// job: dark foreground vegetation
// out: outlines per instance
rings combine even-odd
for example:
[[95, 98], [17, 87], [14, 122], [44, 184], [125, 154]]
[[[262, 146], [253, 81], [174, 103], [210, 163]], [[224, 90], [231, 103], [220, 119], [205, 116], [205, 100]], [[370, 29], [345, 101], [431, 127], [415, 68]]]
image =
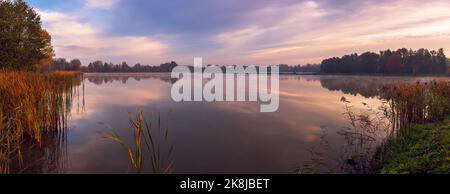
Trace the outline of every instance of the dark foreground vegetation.
[[0, 72], [0, 173], [6, 173], [10, 172], [10, 165], [14, 162], [17, 167], [23, 151], [22, 145], [25, 143], [46, 146], [41, 144], [48, 134], [62, 133], [67, 127], [67, 118], [70, 113], [70, 110], [75, 87], [81, 83], [81, 74], [77, 72], [54, 72], [45, 74], [30, 72]]
[[375, 164], [379, 167], [378, 172], [385, 173], [450, 173], [450, 82], [442, 81], [433, 81], [426, 83], [404, 84], [383, 89], [382, 98], [386, 98], [390, 106], [390, 114], [392, 130], [389, 131], [386, 141], [379, 148], [375, 157]]
[[[346, 156], [345, 162], [350, 168], [350, 173], [449, 173], [450, 160], [449, 156], [450, 134], [449, 130], [450, 124], [450, 82], [446, 81], [430, 81], [432, 82], [390, 85], [383, 87], [380, 92], [380, 98], [386, 102], [376, 111], [370, 108], [359, 115], [348, 106], [346, 113], [350, 123], [341, 134], [348, 140], [351, 154]], [[380, 143], [376, 143], [378, 139], [382, 139]], [[344, 99], [343, 102], [350, 103]]]
[[411, 173], [448, 174], [450, 171], [450, 115], [442, 121], [428, 124], [419, 124], [408, 126], [405, 130], [406, 132], [400, 140], [392, 137], [387, 140], [384, 145], [379, 148], [374, 160], [377, 172], [385, 174], [398, 174]]
[[[330, 145], [325, 130], [320, 139], [320, 146], [306, 150], [311, 154], [310, 158], [302, 163], [294, 171], [298, 173], [324, 173], [375, 174], [383, 173], [394, 174], [442, 173], [446, 174], [450, 173], [450, 81], [431, 81], [402, 84], [388, 84], [380, 87], [377, 96], [384, 102], [378, 107], [372, 107], [365, 103], [363, 109], [356, 109], [354, 104], [344, 97], [340, 100], [346, 105], [344, 115], [349, 123], [337, 132], [344, 140], [344, 145], [337, 149]], [[338, 154], [338, 159], [328, 157], [331, 153]]]

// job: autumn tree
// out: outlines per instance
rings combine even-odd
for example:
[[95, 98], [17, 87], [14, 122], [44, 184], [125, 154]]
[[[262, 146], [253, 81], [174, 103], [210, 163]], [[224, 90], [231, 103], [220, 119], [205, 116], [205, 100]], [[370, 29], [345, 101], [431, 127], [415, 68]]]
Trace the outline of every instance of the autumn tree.
[[395, 51], [388, 50], [382, 51], [379, 54], [375, 53], [367, 52], [360, 55], [357, 54], [345, 55], [341, 58], [335, 57], [323, 60], [321, 64], [321, 71], [324, 73], [337, 73], [352, 74], [356, 73], [359, 74], [374, 73], [387, 74], [442, 74], [446, 73], [447, 64], [444, 49], [440, 49], [436, 51], [422, 48], [415, 51], [411, 49], [402, 48]]
[[52, 63], [52, 58], [54, 54], [51, 44], [51, 37], [48, 32], [43, 29], [41, 25], [41, 21], [40, 17], [27, 3], [22, 0], [0, 0], [0, 69], [36, 70], [35, 69]]
[[400, 52], [396, 52], [391, 55], [390, 55], [386, 64], [386, 69], [388, 73], [395, 74], [400, 74], [405, 73], [405, 67], [403, 61], [402, 56]]

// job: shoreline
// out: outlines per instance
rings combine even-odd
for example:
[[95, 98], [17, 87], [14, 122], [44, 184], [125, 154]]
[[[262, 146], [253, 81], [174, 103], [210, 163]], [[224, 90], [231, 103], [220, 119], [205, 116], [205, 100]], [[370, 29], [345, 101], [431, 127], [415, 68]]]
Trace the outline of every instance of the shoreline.
[[[443, 174], [448, 173], [450, 168], [450, 158], [448, 158], [450, 143], [450, 115], [447, 115], [445, 119], [441, 121], [437, 121], [425, 124], [416, 124], [410, 126], [406, 129], [410, 132], [400, 141], [389, 137], [383, 145], [379, 146], [374, 160], [376, 173], [383, 174], [424, 174], [422, 173]], [[425, 152], [424, 150], [430, 150]]]
[[[319, 73], [309, 72], [301, 73], [303, 72], [298, 73], [292, 72], [280, 72], [280, 75], [304, 75], [325, 76], [357, 76], [368, 77], [372, 76], [381, 77], [446, 77], [450, 78], [450, 74], [422, 74], [418, 75], [406, 74], [329, 74]], [[88, 74], [117, 74], [132, 74], [130, 75], [137, 74], [169, 74], [172, 72], [83, 72], [81, 73]]]

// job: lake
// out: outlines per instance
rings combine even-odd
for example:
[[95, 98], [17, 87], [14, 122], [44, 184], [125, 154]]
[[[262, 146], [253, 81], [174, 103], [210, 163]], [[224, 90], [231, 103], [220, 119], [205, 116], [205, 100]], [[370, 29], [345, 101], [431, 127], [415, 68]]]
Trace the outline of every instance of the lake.
[[84, 83], [80, 86], [72, 104], [71, 114], [68, 120], [68, 129], [62, 140], [58, 145], [57, 162], [40, 161], [26, 171], [50, 173], [133, 173], [126, 151], [117, 143], [102, 137], [102, 133], [114, 131], [124, 137], [127, 142], [131, 142], [132, 132], [129, 122], [129, 112], [135, 113], [142, 109], [145, 117], [155, 126], [159, 116], [161, 120], [161, 125], [169, 129], [168, 137], [174, 145], [172, 156], [174, 164], [172, 173], [292, 173], [300, 165], [311, 158], [309, 150], [318, 148], [323, 144], [325, 134], [330, 147], [326, 153], [327, 161], [338, 161], [344, 145], [344, 138], [337, 133], [349, 123], [344, 114], [346, 106], [339, 100], [343, 97], [352, 102], [356, 110], [364, 109], [363, 102], [375, 108], [382, 104], [378, 97], [378, 89], [384, 84], [421, 81], [446, 78], [437, 78], [350, 76], [280, 75], [280, 102], [279, 111], [272, 113], [261, 113], [258, 103], [240, 102], [174, 102], [170, 97], [171, 86], [174, 81], [169, 74], [144, 74], [85, 74]]

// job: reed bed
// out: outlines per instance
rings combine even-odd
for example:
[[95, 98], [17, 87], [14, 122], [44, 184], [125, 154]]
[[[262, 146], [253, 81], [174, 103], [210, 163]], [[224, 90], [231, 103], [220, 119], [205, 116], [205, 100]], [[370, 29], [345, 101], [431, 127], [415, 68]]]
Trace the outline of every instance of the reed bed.
[[[388, 83], [379, 87], [379, 97], [383, 104], [376, 108], [364, 103], [363, 110], [356, 110], [350, 101], [342, 96], [341, 100], [345, 105], [345, 111], [343, 115], [348, 119], [348, 124], [337, 133], [345, 139], [337, 165], [341, 171], [337, 173], [361, 174], [378, 173], [448, 173], [450, 165], [449, 155], [450, 135], [450, 81], [435, 81], [397, 84]], [[328, 141], [322, 135], [319, 146], [308, 150], [311, 154], [311, 159], [301, 164], [295, 169], [295, 173], [316, 173], [322, 170], [332, 173], [336, 172], [331, 160], [326, 158], [328, 153], [335, 152], [329, 145]]]
[[395, 86], [383, 87], [381, 93], [381, 97], [387, 100], [391, 108], [392, 128], [392, 134], [398, 137], [402, 137], [406, 131], [405, 130], [412, 124], [422, 124], [440, 121], [450, 114], [450, 82], [446, 81], [433, 81], [429, 82], [417, 82], [414, 84], [400, 84]]
[[41, 73], [30, 72], [0, 71], [0, 173], [8, 173], [10, 170], [9, 164], [14, 160], [21, 158], [21, 146], [23, 142], [30, 141], [41, 145], [43, 134], [64, 132], [64, 130], [67, 126], [67, 118], [70, 113], [72, 98], [75, 90], [75, 86], [81, 84], [81, 73], [77, 72], [63, 72]]

